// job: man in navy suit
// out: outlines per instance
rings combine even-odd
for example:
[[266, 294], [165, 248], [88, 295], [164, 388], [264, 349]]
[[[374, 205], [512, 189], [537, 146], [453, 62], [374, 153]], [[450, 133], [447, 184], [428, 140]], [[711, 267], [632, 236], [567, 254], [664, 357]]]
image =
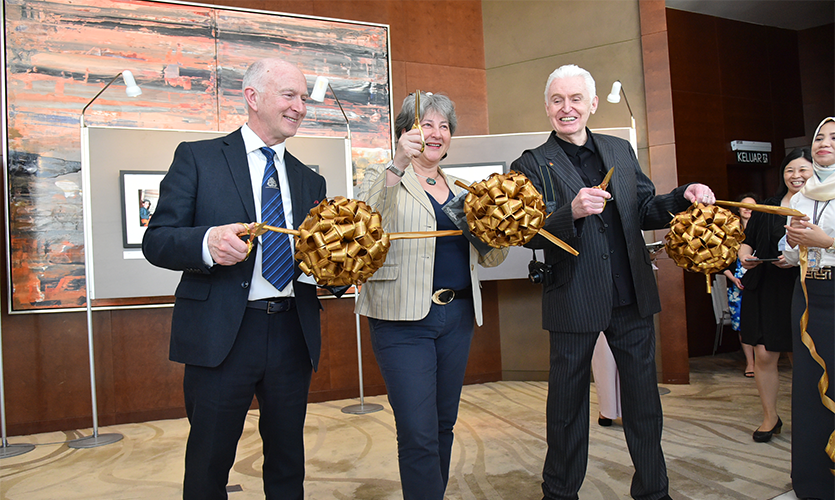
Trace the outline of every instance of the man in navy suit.
[[[669, 499], [666, 467], [661, 447], [662, 411], [657, 387], [653, 314], [661, 311], [657, 286], [641, 230], [665, 228], [674, 213], [684, 210], [696, 200], [709, 204], [715, 201], [712, 191], [702, 183], [682, 186], [668, 194], [656, 196], [652, 182], [643, 174], [630, 144], [622, 139], [591, 133], [585, 126], [598, 105], [594, 80], [588, 72], [572, 64], [555, 69], [545, 85], [545, 109], [554, 130], [542, 146], [525, 152], [510, 167], [525, 174], [549, 202], [551, 214], [543, 227], [578, 250], [577, 258], [536, 237], [529, 246], [545, 249], [545, 262], [552, 269], [543, 290], [543, 328], [550, 331], [550, 372], [546, 412], [548, 449], [544, 466], [542, 487], [545, 499], [575, 500], [583, 481], [588, 459], [590, 361], [600, 330], [604, 332], [615, 358], [621, 378], [622, 410], [625, 436], [635, 469], [631, 489], [632, 498], [644, 500]], [[610, 168], [615, 168], [607, 191], [597, 188]]]
[[[205, 500], [227, 498], [226, 484], [253, 395], [257, 397], [260, 411], [259, 429], [263, 442], [263, 479], [266, 499], [303, 499], [304, 459], [303, 429], [312, 370], [317, 368], [320, 351], [320, 307], [314, 285], [298, 281], [300, 272], [292, 257], [283, 259], [284, 275], [278, 286], [262, 275], [262, 269], [273, 265], [270, 258], [262, 259], [264, 236], [260, 237], [248, 259], [246, 242], [238, 236], [247, 222], [261, 221], [262, 190], [269, 189], [264, 197], [267, 205], [278, 203], [275, 214], [298, 228], [311, 208], [325, 198], [326, 181], [285, 150], [285, 140], [295, 134], [306, 113], [307, 85], [304, 75], [293, 65], [278, 59], [264, 59], [251, 64], [243, 78], [243, 92], [248, 114], [247, 124], [223, 138], [179, 144], [170, 169], [160, 185], [160, 200], [143, 239], [143, 253], [153, 265], [184, 272], [175, 294], [169, 359], [185, 364], [184, 389], [186, 409], [191, 427], [187, 443], [183, 498]], [[284, 255], [292, 255], [292, 237], [269, 233], [284, 238]]]

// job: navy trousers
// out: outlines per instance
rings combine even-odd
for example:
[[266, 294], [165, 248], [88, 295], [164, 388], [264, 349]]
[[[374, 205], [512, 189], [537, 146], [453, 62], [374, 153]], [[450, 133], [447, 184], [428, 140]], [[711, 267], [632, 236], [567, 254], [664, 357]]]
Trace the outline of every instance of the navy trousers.
[[[662, 411], [657, 384], [655, 357], [655, 336], [652, 317], [641, 318], [635, 305], [614, 308], [610, 325], [604, 332], [618, 367], [621, 383], [622, 415], [627, 446], [635, 468], [630, 493], [634, 499], [654, 500], [667, 496], [668, 480], [661, 444], [662, 424]], [[551, 331], [550, 336], [550, 370], [546, 412], [548, 448], [543, 473], [543, 492], [545, 500], [576, 500], [586, 473], [588, 458], [590, 362], [599, 332], [569, 333]]]
[[445, 306], [433, 304], [427, 317], [418, 321], [388, 321], [369, 318], [372, 345], [386, 385], [389, 399], [395, 418], [397, 435], [398, 457], [404, 500], [442, 500], [448, 482], [453, 434], [474, 326], [472, 298], [454, 300]]
[[183, 498], [187, 500], [221, 500], [227, 498], [226, 487], [230, 470], [234, 463], [237, 445], [243, 430], [247, 412], [255, 395], [260, 403], [259, 430], [262, 438], [264, 458], [263, 479], [266, 498], [274, 500], [303, 500], [304, 460], [303, 430], [312, 365], [295, 309], [271, 315], [261, 310], [247, 308], [235, 342], [227, 358], [216, 368], [185, 365], [184, 390], [187, 413], [191, 427], [187, 441]]

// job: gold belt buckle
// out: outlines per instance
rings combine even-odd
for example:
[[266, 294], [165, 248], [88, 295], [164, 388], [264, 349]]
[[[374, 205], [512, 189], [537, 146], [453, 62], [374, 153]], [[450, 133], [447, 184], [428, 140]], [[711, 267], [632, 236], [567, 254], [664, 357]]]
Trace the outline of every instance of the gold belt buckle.
[[821, 280], [832, 280], [832, 267], [826, 267], [824, 268], [813, 268], [807, 269], [806, 278], [810, 279]]
[[432, 298], [432, 302], [439, 305], [445, 305], [451, 303], [455, 296], [454, 290], [450, 289], [439, 289], [433, 293]]

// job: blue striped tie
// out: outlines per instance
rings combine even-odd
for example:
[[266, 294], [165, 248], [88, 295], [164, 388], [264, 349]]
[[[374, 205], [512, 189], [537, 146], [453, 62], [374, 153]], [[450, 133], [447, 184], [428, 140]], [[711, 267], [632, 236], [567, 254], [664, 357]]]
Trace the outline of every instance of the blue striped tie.
[[[290, 242], [289, 235], [269, 231], [262, 235], [262, 275], [280, 291], [293, 279], [293, 259]], [[267, 160], [261, 188], [262, 214], [261, 221], [274, 227], [287, 228], [280, 187], [277, 179], [274, 156], [275, 152], [269, 147], [259, 148]]]

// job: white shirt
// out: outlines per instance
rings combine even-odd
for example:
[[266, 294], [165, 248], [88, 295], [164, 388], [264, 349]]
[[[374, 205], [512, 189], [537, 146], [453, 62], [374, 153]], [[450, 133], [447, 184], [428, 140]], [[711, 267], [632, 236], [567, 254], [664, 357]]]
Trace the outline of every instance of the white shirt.
[[[817, 218], [815, 215], [815, 201], [807, 197], [800, 193], [798, 193], [791, 198], [791, 208], [794, 208], [809, 216], [810, 220], [825, 231], [827, 235], [835, 237], [835, 199], [826, 205], [827, 202], [818, 202], [817, 213]], [[799, 251], [798, 247], [794, 247], [783, 250], [783, 254], [788, 262], [795, 266], [799, 265]], [[821, 249], [821, 261], [818, 265], [821, 267], [831, 266], [835, 266], [835, 254], [828, 252], [824, 249]], [[825, 204], [827, 208], [823, 208]], [[813, 219], [817, 219], [816, 223]]]
[[[245, 124], [241, 128], [248, 162], [257, 222], [261, 222], [261, 185], [267, 160], [260, 148], [267, 145]], [[269, 298], [294, 296], [292, 280], [282, 291], [278, 290], [262, 276], [262, 245], [258, 244], [255, 259], [255, 264], [249, 290], [248, 300], [259, 300]], [[293, 230], [293, 214], [289, 180], [284, 162], [285, 142], [270, 146], [275, 152], [275, 167], [282, 196], [282, 201], [287, 227]], [[203, 254], [204, 262], [210, 266], [215, 265], [208, 250], [208, 234], [211, 229], [204, 235], [203, 246]], [[290, 240], [291, 250], [294, 254], [294, 237], [286, 236]]]

